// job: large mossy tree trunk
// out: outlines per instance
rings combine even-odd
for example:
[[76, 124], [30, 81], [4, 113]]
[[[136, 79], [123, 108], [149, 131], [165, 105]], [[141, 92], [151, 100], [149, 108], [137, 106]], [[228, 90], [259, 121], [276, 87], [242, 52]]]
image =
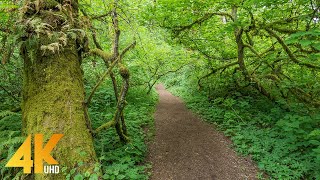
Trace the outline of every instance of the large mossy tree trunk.
[[[97, 161], [93, 145], [93, 140], [89, 130], [90, 128], [86, 116], [85, 96], [83, 78], [83, 73], [81, 67], [81, 47], [79, 39], [71, 35], [64, 35], [73, 31], [67, 30], [63, 31], [63, 26], [68, 25], [68, 29], [78, 28], [76, 21], [77, 15], [77, 1], [48, 1], [44, 0], [39, 3], [35, 1], [26, 1], [27, 11], [23, 12], [23, 21], [26, 27], [25, 37], [21, 47], [21, 52], [24, 62], [24, 74], [23, 95], [22, 110], [23, 132], [26, 134], [34, 134], [39, 133], [44, 134], [44, 138], [49, 138], [52, 134], [59, 133], [64, 135], [51, 154], [59, 163], [60, 168], [65, 167], [71, 168], [78, 167], [81, 161], [82, 166], [78, 168], [80, 172], [91, 171]], [[52, 175], [36, 174], [35, 179], [64, 179], [61, 173], [58, 175]], [[65, 9], [57, 8], [57, 5], [61, 5]], [[33, 27], [38, 27], [38, 31], [34, 31]], [[29, 23], [33, 21], [34, 25]], [[46, 27], [41, 29], [42, 25]]]

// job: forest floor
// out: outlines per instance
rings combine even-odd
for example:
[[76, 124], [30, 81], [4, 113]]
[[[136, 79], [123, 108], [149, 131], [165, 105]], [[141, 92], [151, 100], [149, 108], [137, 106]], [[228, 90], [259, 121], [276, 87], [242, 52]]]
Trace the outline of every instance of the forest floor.
[[172, 179], [177, 180], [218, 180], [255, 179], [259, 169], [254, 164], [249, 158], [239, 157], [231, 147], [232, 145], [231, 141], [220, 132], [214, 129], [213, 125], [204, 122], [190, 111], [179, 98], [174, 96], [165, 89], [163, 85], [158, 85], [156, 88], [159, 94], [160, 101], [157, 106], [155, 114], [155, 138], [149, 145], [149, 150], [148, 161], [152, 163], [152, 180], [168, 180]]

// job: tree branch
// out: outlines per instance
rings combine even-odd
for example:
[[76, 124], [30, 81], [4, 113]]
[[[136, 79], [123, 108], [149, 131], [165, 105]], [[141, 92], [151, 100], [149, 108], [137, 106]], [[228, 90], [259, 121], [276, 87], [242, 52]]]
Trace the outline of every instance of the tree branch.
[[111, 14], [111, 12], [107, 12], [107, 13], [100, 15], [91, 16], [90, 19], [93, 20], [103, 18], [107, 16], [110, 16]]
[[[128, 142], [129, 139], [128, 138], [123, 131], [123, 127], [122, 129], [120, 125], [120, 120], [122, 116], [123, 118], [123, 110], [126, 104], [126, 103], [125, 99], [129, 88], [129, 74], [128, 69], [121, 64], [120, 65], [120, 74], [124, 81], [117, 105], [117, 109], [115, 112], [115, 114], [113, 120], [106, 123], [102, 125], [95, 130], [95, 133], [97, 133], [104, 129], [108, 128], [112, 126], [116, 126], [116, 129], [121, 141], [126, 142]], [[121, 125], [124, 126], [124, 124]]]
[[201, 84], [201, 80], [210, 76], [217, 72], [217, 71], [228, 68], [229, 67], [231, 67], [238, 64], [237, 60], [236, 62], [233, 62], [217, 68], [213, 69], [212, 70], [211, 72], [205, 75], [198, 79], [198, 84], [200, 88], [202, 87]]
[[178, 26], [173, 29], [176, 34], [178, 34], [183, 31], [191, 28], [195, 25], [198, 24], [200, 24], [208, 20], [215, 15], [225, 16], [229, 17], [233, 22], [234, 20], [234, 19], [230, 14], [223, 12], [215, 12], [211, 13], [208, 13], [204, 14], [204, 16], [196, 20], [192, 23], [188, 25], [182, 26]]
[[248, 44], [244, 44], [243, 46], [249, 48], [257, 57], [261, 58], [261, 56], [252, 46]]
[[128, 51], [136, 46], [136, 41], [133, 42], [124, 49], [123, 50], [120, 55], [120, 59], [124, 58], [123, 57], [126, 53]]
[[101, 130], [106, 129], [115, 125], [115, 121], [113, 120], [110, 121], [98, 127], [94, 132], [94, 134], [96, 134], [101, 131]]
[[89, 105], [94, 94], [98, 87], [99, 87], [106, 77], [106, 76], [110, 74], [113, 68], [117, 63], [119, 59], [118, 57], [109, 67], [108, 69], [102, 76], [93, 89], [90, 94], [88, 98], [85, 103], [87, 105]]
[[119, 39], [121, 31], [120, 32], [118, 20], [118, 15], [116, 10], [118, 5], [118, 1], [116, 0], [114, 0], [113, 9], [111, 13], [113, 26], [114, 30], [114, 37], [113, 50], [114, 60], [117, 56], [118, 58], [119, 52]]
[[185, 64], [174, 70], [170, 70], [164, 73], [157, 75], [156, 76], [156, 77], [152, 84], [150, 86], [149, 84], [150, 80], [148, 83], [149, 88], [147, 92], [147, 94], [151, 94], [150, 93], [152, 89], [152, 88], [160, 78], [170, 73], [172, 73], [176, 72], [180, 70], [184, 67], [190, 64], [191, 63], [186, 63], [188, 64]]
[[297, 64], [308, 67], [308, 68], [319, 69], [320, 69], [320, 66], [315, 65], [299, 61], [292, 52], [289, 48], [284, 42], [281, 37], [277, 35], [274, 31], [268, 28], [263, 28], [271, 35], [269, 36], [275, 37], [287, 54], [290, 59]]
[[102, 50], [98, 48], [94, 49], [93, 49], [89, 51], [90, 54], [95, 55], [96, 55], [102, 58], [104, 62], [110, 62], [112, 58], [113, 58], [111, 54], [107, 53]]
[[79, 8], [81, 12], [82, 12], [84, 16], [86, 16], [91, 20], [99, 19], [107, 16], [111, 15], [111, 12], [108, 12], [104, 14], [100, 15], [88, 15], [84, 9], [83, 8]]
[[284, 29], [277, 27], [272, 26], [272, 29], [278, 32], [287, 34], [291, 34], [299, 32], [299, 30], [289, 29]]

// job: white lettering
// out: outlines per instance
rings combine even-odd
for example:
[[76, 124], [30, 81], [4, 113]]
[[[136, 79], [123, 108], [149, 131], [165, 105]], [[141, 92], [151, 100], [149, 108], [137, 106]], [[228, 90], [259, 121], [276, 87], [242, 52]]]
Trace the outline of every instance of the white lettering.
[[47, 174], [58, 174], [59, 172], [59, 166], [55, 165], [55, 166], [48, 165], [50, 166], [44, 166], [44, 173]]

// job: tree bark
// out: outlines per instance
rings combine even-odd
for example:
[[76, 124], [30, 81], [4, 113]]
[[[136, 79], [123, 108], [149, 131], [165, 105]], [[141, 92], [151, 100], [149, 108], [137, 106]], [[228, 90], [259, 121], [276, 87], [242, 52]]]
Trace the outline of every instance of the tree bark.
[[[31, 28], [27, 28], [25, 33], [28, 34], [24, 39], [21, 47], [20, 52], [24, 61], [24, 76], [23, 89], [22, 112], [23, 130], [24, 134], [44, 134], [45, 139], [49, 138], [53, 134], [59, 133], [64, 135], [51, 154], [59, 163], [60, 170], [64, 167], [72, 168], [77, 167], [79, 162], [83, 162], [83, 165], [78, 168], [79, 172], [93, 171], [94, 163], [97, 162], [96, 155], [94, 150], [92, 137], [89, 131], [89, 124], [85, 115], [86, 109], [85, 102], [85, 94], [83, 80], [83, 73], [81, 67], [81, 56], [79, 40], [71, 37], [65, 37], [66, 45], [59, 45], [57, 49], [45, 51], [42, 47], [50, 44], [47, 34], [43, 32], [37, 33]], [[56, 4], [62, 1], [44, 1], [40, 5], [35, 1], [26, 1], [27, 12], [23, 12], [23, 22], [28, 23], [31, 18], [38, 18], [44, 24], [49, 24], [51, 33], [62, 34], [62, 27], [64, 23], [68, 23], [72, 28], [79, 28], [77, 25], [77, 1], [63, 1], [61, 5], [63, 5], [68, 13], [65, 13], [65, 21], [61, 23], [61, 16], [49, 15], [53, 13], [62, 13], [56, 8]], [[64, 179], [61, 172], [56, 175], [40, 174], [36, 174], [34, 179]], [[52, 7], [48, 4], [52, 2]]]

